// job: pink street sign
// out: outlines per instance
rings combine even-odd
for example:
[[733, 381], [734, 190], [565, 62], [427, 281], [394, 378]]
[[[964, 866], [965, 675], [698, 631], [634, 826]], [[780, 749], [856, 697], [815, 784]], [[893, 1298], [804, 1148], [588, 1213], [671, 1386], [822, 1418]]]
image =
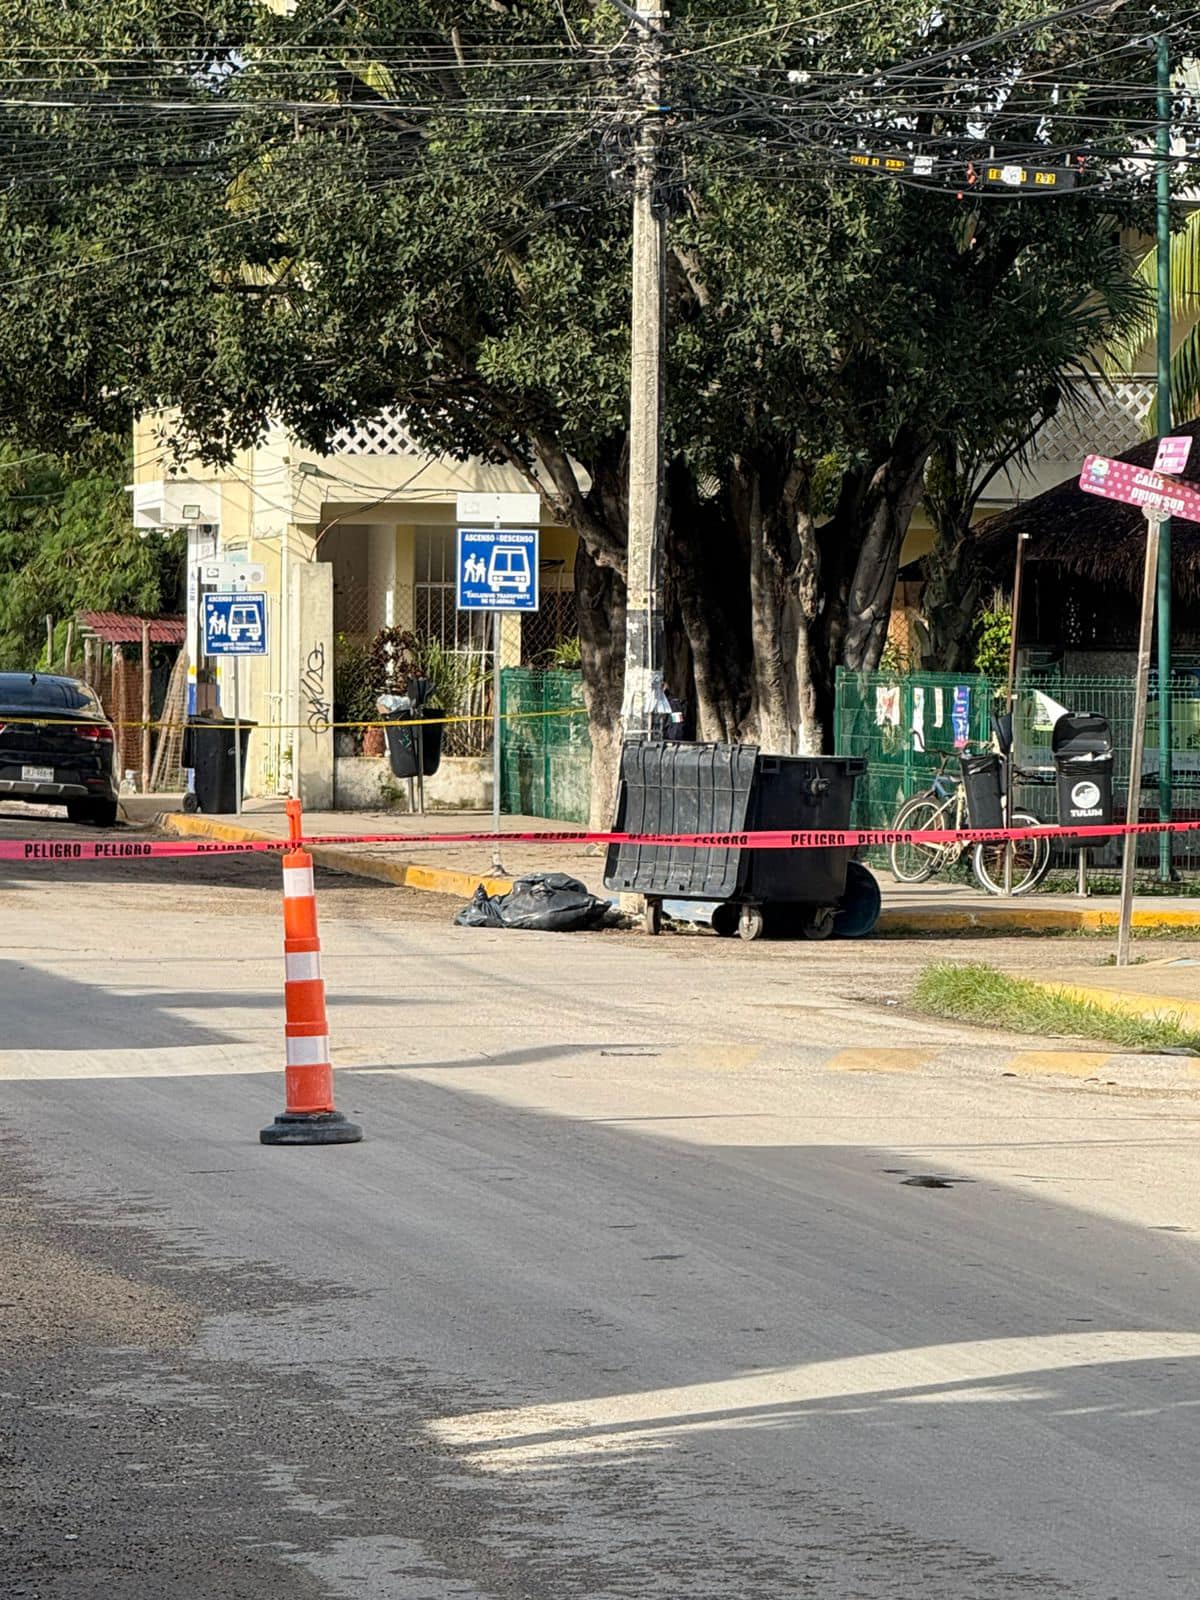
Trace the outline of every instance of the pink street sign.
[[1185, 469], [1189, 458], [1192, 441], [1191, 436], [1166, 436], [1159, 439], [1156, 457], [1153, 470], [1157, 473], [1174, 474], [1182, 473]]
[[1200, 490], [1177, 482], [1150, 470], [1126, 462], [1097, 455], [1089, 455], [1084, 462], [1078, 485], [1086, 492], [1136, 506], [1165, 518], [1175, 516], [1200, 523]]

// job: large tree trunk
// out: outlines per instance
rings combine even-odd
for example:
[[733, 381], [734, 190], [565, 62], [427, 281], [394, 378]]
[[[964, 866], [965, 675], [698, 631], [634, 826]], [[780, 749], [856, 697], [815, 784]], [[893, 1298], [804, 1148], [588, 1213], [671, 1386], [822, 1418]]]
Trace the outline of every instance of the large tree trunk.
[[849, 592], [844, 642], [841, 653], [842, 664], [859, 671], [876, 669], [886, 641], [901, 547], [920, 493], [929, 444], [904, 427], [897, 434], [890, 457], [875, 470], [867, 484], [859, 514], [861, 536], [854, 573]]
[[766, 750], [777, 753], [819, 753], [825, 746], [826, 715], [817, 660], [816, 626], [821, 611], [821, 558], [808, 500], [810, 478], [806, 465], [796, 460], [742, 461], [738, 461], [731, 484], [731, 508], [747, 557], [750, 616], [750, 673], [752, 693], [746, 733]]
[[690, 725], [700, 741], [737, 741], [750, 708], [751, 689], [747, 672], [749, 656], [749, 616], [746, 600], [745, 555], [718, 502], [699, 500], [691, 474], [682, 463], [674, 462], [669, 473], [669, 516], [666, 541], [668, 586], [686, 638], [691, 662], [691, 681], [671, 688], [688, 700]]
[[626, 589], [623, 577], [610, 566], [599, 564], [582, 538], [576, 552], [575, 579], [581, 648], [582, 680], [592, 745], [589, 827], [596, 832], [606, 830], [612, 823], [621, 742], [620, 725], [624, 675]]

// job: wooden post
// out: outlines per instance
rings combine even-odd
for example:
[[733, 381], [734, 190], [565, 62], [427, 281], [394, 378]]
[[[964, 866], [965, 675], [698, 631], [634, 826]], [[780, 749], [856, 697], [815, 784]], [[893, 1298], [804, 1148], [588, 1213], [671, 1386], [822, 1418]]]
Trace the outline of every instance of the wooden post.
[[46, 614], [45, 618], [47, 639], [46, 660], [46, 672], [53, 672], [54, 662], [54, 621], [52, 615]]
[[[1147, 705], [1161, 517], [1158, 512], [1146, 510], [1147, 532], [1137, 672], [1134, 696], [1126, 818], [1127, 824], [1136, 824], [1140, 819], [1140, 802], [1146, 709]], [[1128, 833], [1124, 837], [1116, 966], [1129, 964], [1132, 914], [1133, 886], [1139, 835]]]
[[151, 785], [151, 673], [150, 650], [150, 622], [143, 618], [142, 625], [142, 679], [141, 744], [142, 794], [149, 794]]
[[63, 662], [63, 670], [65, 675], [71, 675], [71, 662], [74, 638], [75, 626], [74, 620], [69, 620], [67, 626]]
[[[1021, 594], [1026, 545], [1030, 535], [1026, 533], [1018, 533], [1011, 613], [1011, 627], [1005, 707], [1010, 732], [1009, 747], [1004, 766], [1005, 824], [1008, 828], [1012, 826], [1015, 755], [1015, 686]], [[1004, 864], [1004, 893], [1011, 898], [1012, 886], [1014, 845], [1011, 839], [1006, 842]]]

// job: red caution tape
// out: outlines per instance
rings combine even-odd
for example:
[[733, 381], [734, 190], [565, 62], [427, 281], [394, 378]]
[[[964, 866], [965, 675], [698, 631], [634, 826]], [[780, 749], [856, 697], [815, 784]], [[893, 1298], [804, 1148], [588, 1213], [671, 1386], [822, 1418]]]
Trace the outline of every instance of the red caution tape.
[[771, 849], [857, 848], [909, 843], [936, 845], [994, 843], [1031, 838], [1056, 838], [1084, 844], [1120, 835], [1174, 833], [1200, 830], [1200, 820], [1062, 827], [1055, 825], [1007, 829], [920, 830], [853, 829], [835, 830], [779, 830], [697, 834], [670, 834], [578, 831], [480, 832], [405, 834], [306, 835], [300, 840], [176, 840], [104, 839], [95, 841], [67, 839], [0, 840], [0, 861], [103, 861], [287, 851], [299, 843], [305, 846], [398, 844], [426, 846], [476, 844], [593, 844], [670, 847], [688, 849]]

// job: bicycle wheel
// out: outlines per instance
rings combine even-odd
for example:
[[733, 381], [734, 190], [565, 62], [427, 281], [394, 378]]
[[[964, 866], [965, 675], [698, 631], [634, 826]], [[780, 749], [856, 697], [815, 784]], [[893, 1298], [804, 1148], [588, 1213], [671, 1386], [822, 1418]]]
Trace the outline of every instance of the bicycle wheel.
[[[889, 862], [893, 876], [897, 882], [912, 884], [924, 882], [943, 867], [946, 851], [946, 846], [913, 843], [897, 843], [889, 846]], [[905, 803], [898, 812], [891, 827], [897, 831], [941, 829], [946, 827], [946, 803], [933, 794], [922, 794]]]
[[[1050, 841], [1048, 836], [1014, 841], [1012, 876], [1012, 894], [1025, 894], [1037, 887], [1047, 874], [1051, 858]], [[1005, 865], [1005, 844], [977, 844], [973, 854], [973, 870], [982, 887], [993, 895], [1002, 895], [1004, 891]], [[1039, 819], [1025, 812], [1013, 812], [1013, 827], [1033, 827], [1039, 825]]]

